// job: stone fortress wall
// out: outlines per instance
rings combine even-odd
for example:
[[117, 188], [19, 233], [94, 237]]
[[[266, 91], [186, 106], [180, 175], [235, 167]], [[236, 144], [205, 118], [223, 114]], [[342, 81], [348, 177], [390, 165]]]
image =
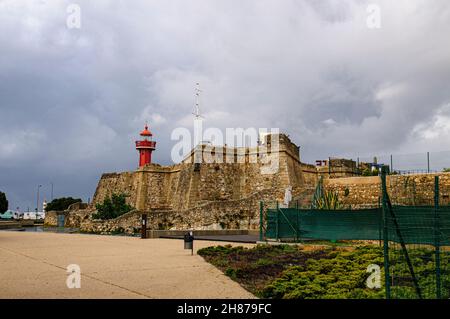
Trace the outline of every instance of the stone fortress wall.
[[[199, 230], [238, 229], [259, 229], [259, 206], [261, 201], [270, 202], [283, 201], [286, 188], [291, 187], [293, 199], [308, 204], [311, 200], [320, 177], [324, 178], [324, 189], [336, 191], [344, 205], [356, 208], [377, 206], [381, 192], [380, 177], [354, 177], [356, 164], [353, 160], [334, 159], [326, 166], [318, 166], [300, 162], [300, 148], [292, 142], [287, 135], [278, 134], [278, 149], [273, 148], [276, 140], [273, 135], [266, 136], [263, 145], [267, 150], [267, 159], [274, 159], [277, 155], [279, 165], [273, 174], [265, 174], [269, 165], [265, 163], [257, 148], [233, 148], [202, 145], [193, 150], [183, 162], [170, 166], [163, 166], [156, 164], [149, 164], [133, 172], [107, 173], [101, 176], [91, 204], [86, 209], [73, 209], [66, 213], [66, 226], [80, 227], [82, 231], [99, 233], [118, 232], [132, 233], [139, 230], [141, 213], [148, 213], [149, 229], [165, 229], [176, 230], [195, 229]], [[114, 220], [106, 221], [94, 221], [91, 217], [97, 203], [101, 203], [114, 193], [123, 193], [127, 195], [127, 201], [135, 210]], [[407, 188], [423, 189], [421, 197], [434, 198], [428, 193], [434, 178], [431, 174], [422, 176], [400, 176], [388, 177], [388, 186], [391, 179], [400, 185], [406, 184], [403, 190], [405, 197], [412, 191]], [[223, 162], [195, 163], [196, 156], [206, 150], [214, 158], [222, 158]], [[441, 184], [450, 187], [450, 174], [442, 174]], [[50, 213], [46, 219], [46, 225], [52, 225], [56, 222], [55, 213]], [[448, 193], [443, 191], [443, 200], [448, 199]], [[225, 162], [227, 157], [233, 159], [232, 163]], [[406, 179], [415, 181], [408, 186]]]
[[[123, 193], [128, 195], [127, 199], [128, 203], [140, 211], [183, 210], [188, 209], [211, 202], [217, 201], [225, 204], [229, 201], [241, 200], [252, 196], [256, 193], [266, 190], [270, 190], [274, 200], [283, 200], [285, 189], [291, 185], [294, 194], [299, 192], [307, 185], [314, 187], [318, 181], [314, 166], [309, 166], [300, 162], [300, 156], [298, 147], [290, 141], [286, 135], [280, 135], [279, 151], [275, 155], [279, 157], [279, 166], [273, 174], [262, 174], [266, 166], [260, 159], [255, 160], [258, 154], [256, 149], [246, 148], [242, 150], [221, 148], [223, 159], [234, 150], [234, 158], [233, 163], [194, 163], [195, 149], [182, 163], [171, 166], [163, 166], [156, 164], [150, 164], [133, 172], [103, 174], [100, 180], [93, 198], [92, 206], [101, 202], [113, 193]], [[213, 147], [212, 154], [216, 157], [217, 150]], [[270, 140], [267, 147], [270, 151]]]
[[[405, 205], [434, 205], [434, 194], [435, 176], [439, 176], [439, 201], [441, 205], [450, 205], [450, 173], [443, 173], [404, 175], [389, 175], [386, 179], [387, 189], [391, 200], [394, 204]], [[324, 189], [337, 192], [340, 200], [344, 205], [354, 208], [361, 208], [378, 207], [381, 199], [381, 180], [379, 176], [372, 176], [368, 177], [352, 177], [329, 179], [324, 179]]]

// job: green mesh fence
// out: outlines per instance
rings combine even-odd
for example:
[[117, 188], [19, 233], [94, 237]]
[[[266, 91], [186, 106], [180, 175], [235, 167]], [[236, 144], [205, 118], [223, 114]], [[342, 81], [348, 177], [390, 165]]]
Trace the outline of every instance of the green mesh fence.
[[278, 209], [268, 209], [266, 218], [267, 222], [266, 238], [280, 240], [296, 240], [315, 239], [338, 240], [380, 240], [382, 229], [382, 209], [350, 210], [329, 211], [323, 210], [310, 210], [287, 208], [280, 208]]
[[[346, 210], [323, 210], [288, 208], [280, 208], [277, 203], [261, 205], [262, 239], [271, 240], [300, 242], [309, 239], [338, 240], [380, 240], [383, 244], [385, 262], [382, 268], [385, 278], [386, 298], [450, 298], [450, 209], [449, 202], [450, 188], [442, 185], [450, 185], [450, 183], [439, 183], [439, 178], [431, 174], [420, 176], [390, 175], [386, 177], [386, 171], [381, 175], [382, 185], [382, 207], [374, 209]], [[440, 178], [450, 178], [449, 174]]]
[[[344, 210], [312, 210], [289, 208], [269, 209], [266, 213], [266, 227], [265, 238], [278, 240], [289, 239], [293, 240], [312, 239], [339, 240], [383, 240], [383, 222], [382, 209]], [[434, 207], [424, 206], [391, 206], [396, 218], [387, 215], [389, 241], [400, 242], [401, 237], [406, 244], [435, 245], [436, 236], [436, 220], [434, 216], [436, 212]], [[439, 218], [439, 240], [441, 245], [450, 246], [450, 206], [438, 208]], [[398, 235], [395, 220], [401, 230]]]
[[[384, 233], [387, 238], [384, 242], [385, 252], [385, 268], [389, 268], [385, 278], [386, 294], [387, 298], [406, 299], [426, 299], [443, 298], [448, 299], [450, 295], [450, 269], [449, 265], [450, 253], [450, 209], [447, 196], [449, 190], [439, 182], [439, 177], [431, 174], [409, 176], [389, 176], [383, 187], [383, 205], [385, 213], [385, 228]], [[382, 180], [387, 178], [383, 173]]]

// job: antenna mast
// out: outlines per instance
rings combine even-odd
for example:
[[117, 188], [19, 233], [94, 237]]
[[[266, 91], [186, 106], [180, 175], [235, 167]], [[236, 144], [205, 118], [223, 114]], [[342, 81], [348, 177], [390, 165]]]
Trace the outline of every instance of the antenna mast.
[[193, 115], [194, 115], [196, 119], [198, 119], [202, 117], [200, 114], [200, 106], [199, 108], [200, 100], [200, 92], [202, 92], [199, 87], [199, 83], [197, 81], [195, 91], [196, 98], [195, 103], [195, 107]]

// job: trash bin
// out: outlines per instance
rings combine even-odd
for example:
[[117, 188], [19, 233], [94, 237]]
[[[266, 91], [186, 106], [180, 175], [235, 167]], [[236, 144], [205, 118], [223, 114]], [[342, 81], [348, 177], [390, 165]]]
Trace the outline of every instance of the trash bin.
[[193, 250], [193, 243], [194, 239], [193, 234], [192, 232], [189, 232], [184, 235], [184, 249], [189, 249]]

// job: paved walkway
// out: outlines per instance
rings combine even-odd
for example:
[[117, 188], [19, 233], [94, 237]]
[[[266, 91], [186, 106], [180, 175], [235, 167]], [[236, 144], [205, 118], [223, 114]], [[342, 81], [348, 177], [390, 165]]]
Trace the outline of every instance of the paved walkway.
[[[0, 231], [0, 298], [184, 298], [255, 298], [238, 284], [222, 274], [218, 269], [207, 263], [198, 255], [191, 256], [190, 250], [183, 250], [183, 241], [171, 239], [142, 239], [130, 237], [24, 232]], [[81, 269], [81, 289], [69, 289], [66, 284], [67, 274], [66, 267], [70, 264], [78, 264]], [[194, 248], [201, 248], [226, 243], [220, 242], [196, 241]], [[253, 246], [249, 244], [235, 244], [231, 245]]]

